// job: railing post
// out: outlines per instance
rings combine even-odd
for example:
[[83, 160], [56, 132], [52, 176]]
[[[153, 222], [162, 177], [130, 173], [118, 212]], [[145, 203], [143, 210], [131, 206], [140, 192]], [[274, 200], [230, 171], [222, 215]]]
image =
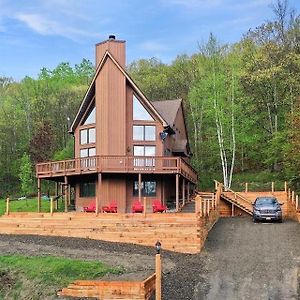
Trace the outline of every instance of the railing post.
[[293, 204], [295, 200], [295, 193], [296, 192], [292, 191], [292, 200]]
[[144, 217], [146, 217], [146, 208], [147, 210], [146, 203], [147, 205], [146, 201], [146, 197], [143, 198], [144, 212]]
[[11, 198], [7, 197], [6, 202], [6, 215], [9, 215], [10, 207], [10, 199]]
[[248, 182], [246, 182], [245, 185], [245, 191], [247, 194], [248, 190]]
[[207, 199], [208, 205], [208, 217], [210, 214], [210, 210], [211, 204], [209, 199]]
[[207, 206], [206, 199], [203, 199], [203, 216], [205, 217], [207, 214]]
[[296, 211], [298, 211], [299, 205], [299, 195], [296, 195]]
[[195, 213], [199, 213], [200, 211], [200, 205], [201, 197], [200, 196], [196, 196], [195, 199]]
[[291, 196], [291, 191], [289, 187], [288, 190], [287, 197], [289, 201]]
[[272, 187], [271, 185], [272, 192], [273, 194], [274, 190], [274, 182], [272, 182]]
[[215, 190], [218, 190], [218, 183], [215, 179]]
[[284, 184], [284, 190], [287, 194], [287, 181], [285, 181]]
[[52, 216], [53, 214], [53, 205], [54, 205], [53, 201], [53, 197], [50, 197], [50, 212]]

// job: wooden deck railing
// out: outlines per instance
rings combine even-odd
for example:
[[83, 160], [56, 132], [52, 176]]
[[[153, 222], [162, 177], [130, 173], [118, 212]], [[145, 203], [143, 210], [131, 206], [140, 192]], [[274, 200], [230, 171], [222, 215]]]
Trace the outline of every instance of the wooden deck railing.
[[53, 177], [76, 174], [96, 173], [100, 172], [107, 173], [178, 173], [195, 183], [197, 182], [197, 175], [194, 169], [180, 157], [162, 157], [120, 156], [93, 156], [95, 157], [78, 158], [61, 161], [54, 161], [36, 164], [36, 171], [37, 177]]

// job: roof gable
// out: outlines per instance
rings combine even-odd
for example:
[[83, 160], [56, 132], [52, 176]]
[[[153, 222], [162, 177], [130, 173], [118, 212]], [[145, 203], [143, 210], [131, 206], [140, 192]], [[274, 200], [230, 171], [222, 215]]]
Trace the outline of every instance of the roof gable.
[[136, 94], [143, 103], [151, 112], [164, 126], [168, 125], [164, 118], [154, 106], [146, 97], [134, 82], [126, 71], [120, 65], [114, 58], [109, 51], [106, 51], [103, 57], [96, 70], [92, 80], [88, 89], [82, 101], [78, 111], [72, 124], [69, 131], [71, 133], [73, 133], [79, 124], [83, 116], [85, 111], [95, 95], [95, 82], [98, 75], [108, 58], [112, 60], [112, 61], [123, 74], [127, 80], [127, 81], [131, 86]]
[[156, 109], [163, 117], [166, 121], [167, 121], [168, 125], [172, 127], [175, 122], [178, 111], [181, 105], [182, 101], [181, 99], [177, 99], [173, 100], [155, 101], [153, 101], [151, 102]]

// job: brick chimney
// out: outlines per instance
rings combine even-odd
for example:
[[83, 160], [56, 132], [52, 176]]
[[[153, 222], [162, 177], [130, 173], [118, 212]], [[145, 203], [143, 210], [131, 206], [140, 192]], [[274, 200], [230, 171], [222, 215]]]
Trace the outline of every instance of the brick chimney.
[[125, 41], [120, 40], [116, 40], [116, 39], [115, 35], [110, 35], [108, 40], [96, 44], [96, 68], [101, 61], [107, 49], [109, 51], [111, 55], [115, 58], [122, 67], [125, 68], [126, 60], [126, 58]]

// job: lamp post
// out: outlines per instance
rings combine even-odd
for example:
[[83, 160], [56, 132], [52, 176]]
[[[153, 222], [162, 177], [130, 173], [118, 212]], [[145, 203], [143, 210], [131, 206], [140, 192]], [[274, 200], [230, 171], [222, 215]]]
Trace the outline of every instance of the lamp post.
[[161, 300], [161, 258], [160, 254], [161, 248], [161, 244], [158, 240], [155, 245], [156, 252], [155, 263], [155, 269], [156, 279], [155, 286], [156, 296], [156, 300]]

